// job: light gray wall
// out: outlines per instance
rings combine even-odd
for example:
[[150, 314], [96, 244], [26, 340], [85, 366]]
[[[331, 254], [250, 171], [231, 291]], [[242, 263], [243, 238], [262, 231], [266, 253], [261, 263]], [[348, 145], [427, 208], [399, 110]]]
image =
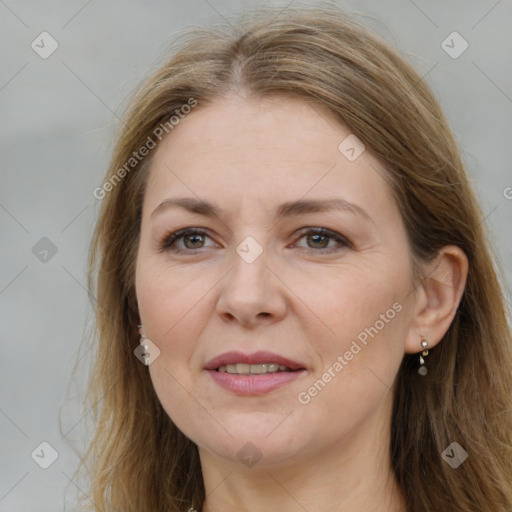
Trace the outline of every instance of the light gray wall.
[[[87, 418], [78, 408], [84, 373], [79, 373], [79, 382], [66, 392], [81, 339], [90, 321], [85, 285], [86, 253], [99, 203], [91, 193], [102, 182], [118, 117], [129, 93], [165, 53], [167, 41], [179, 29], [189, 24], [218, 23], [224, 17], [258, 2], [218, 0], [200, 1], [113, 1], [47, 2], [7, 0], [0, 2], [1, 74], [0, 78], [1, 146], [0, 216], [1, 244], [0, 302], [2, 320], [0, 422], [1, 435], [0, 512], [68, 511], [79, 482], [69, 483], [77, 460], [69, 441], [79, 442]], [[510, 235], [512, 212], [511, 134], [512, 120], [511, 26], [512, 6], [511, 1], [375, 1], [345, 1], [346, 9], [365, 13], [374, 18], [367, 23], [398, 45], [424, 74], [435, 90], [457, 135], [496, 241], [509, 285], [511, 280], [512, 242]], [[467, 50], [455, 60], [444, 51], [440, 43], [455, 30], [470, 44]], [[34, 462], [30, 454], [45, 440], [60, 454], [46, 471]], [[60, 45], [54, 53], [44, 60], [31, 48], [34, 39], [40, 53], [51, 50], [50, 40], [36, 37], [46, 30]], [[52, 461], [50, 449], [42, 446], [33, 457], [40, 463]], [[454, 40], [452, 53], [461, 48], [461, 41]], [[62, 434], [57, 419], [61, 413]]]

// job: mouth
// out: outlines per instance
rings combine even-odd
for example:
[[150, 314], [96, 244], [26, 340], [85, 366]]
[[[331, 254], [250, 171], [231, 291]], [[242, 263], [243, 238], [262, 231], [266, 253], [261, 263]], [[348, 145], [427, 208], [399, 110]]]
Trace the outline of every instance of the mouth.
[[299, 371], [301, 369], [293, 370], [284, 365], [280, 365], [276, 363], [271, 363], [253, 364], [251, 365], [243, 363], [236, 363], [238, 364], [221, 365], [216, 371], [224, 373], [243, 375], [260, 375], [270, 373]]
[[253, 354], [245, 354], [238, 352], [230, 352], [217, 357], [210, 361], [204, 368], [210, 375], [215, 383], [221, 387], [238, 395], [262, 395], [291, 382], [307, 372], [306, 367], [302, 364], [269, 352], [260, 352]]
[[275, 353], [261, 351], [251, 354], [245, 354], [241, 352], [230, 352], [224, 353], [210, 360], [203, 368], [207, 370], [214, 370], [226, 373], [249, 374], [257, 375], [277, 372], [302, 370], [306, 369], [305, 365]]

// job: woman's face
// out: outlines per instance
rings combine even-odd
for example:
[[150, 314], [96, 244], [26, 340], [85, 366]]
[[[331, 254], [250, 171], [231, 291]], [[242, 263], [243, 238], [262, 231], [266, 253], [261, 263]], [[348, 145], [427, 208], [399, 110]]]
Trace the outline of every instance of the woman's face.
[[[412, 337], [412, 268], [404, 225], [379, 163], [350, 136], [351, 132], [318, 107], [293, 99], [250, 100], [234, 97], [198, 106], [171, 131], [154, 155], [144, 203], [136, 272], [136, 289], [140, 315], [147, 336], [161, 352], [148, 369], [159, 400], [174, 423], [208, 455], [260, 467], [309, 460], [317, 454], [348, 450], [373, 449], [378, 439], [389, 437], [393, 382], [406, 349], [406, 340]], [[193, 230], [173, 240], [169, 236], [182, 229]]]

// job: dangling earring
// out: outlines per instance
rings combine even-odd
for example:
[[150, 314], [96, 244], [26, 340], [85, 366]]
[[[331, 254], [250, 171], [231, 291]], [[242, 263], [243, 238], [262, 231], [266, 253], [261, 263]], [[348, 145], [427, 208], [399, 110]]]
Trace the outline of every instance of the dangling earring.
[[421, 346], [423, 350], [419, 356], [419, 363], [420, 365], [418, 369], [418, 374], [422, 376], [423, 376], [427, 375], [428, 371], [425, 365], [425, 361], [424, 359], [428, 354], [429, 353], [428, 348], [428, 343], [425, 338], [421, 335], [420, 334], [421, 342]]
[[140, 337], [140, 342], [139, 342], [143, 349], [143, 351], [140, 355], [143, 359], [143, 363], [147, 366], [149, 366], [150, 362], [149, 346], [145, 343], [146, 337], [143, 331], [143, 324], [139, 325], [138, 326]]

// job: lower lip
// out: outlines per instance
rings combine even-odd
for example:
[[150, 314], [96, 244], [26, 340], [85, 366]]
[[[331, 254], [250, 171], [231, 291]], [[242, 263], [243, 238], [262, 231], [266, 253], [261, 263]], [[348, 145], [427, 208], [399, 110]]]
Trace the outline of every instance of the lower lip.
[[232, 374], [225, 372], [221, 372], [214, 370], [207, 370], [215, 382], [221, 387], [238, 395], [250, 396], [251, 395], [261, 395], [274, 390], [293, 381], [305, 373], [305, 369], [291, 372], [279, 372], [256, 375], [248, 375]]

